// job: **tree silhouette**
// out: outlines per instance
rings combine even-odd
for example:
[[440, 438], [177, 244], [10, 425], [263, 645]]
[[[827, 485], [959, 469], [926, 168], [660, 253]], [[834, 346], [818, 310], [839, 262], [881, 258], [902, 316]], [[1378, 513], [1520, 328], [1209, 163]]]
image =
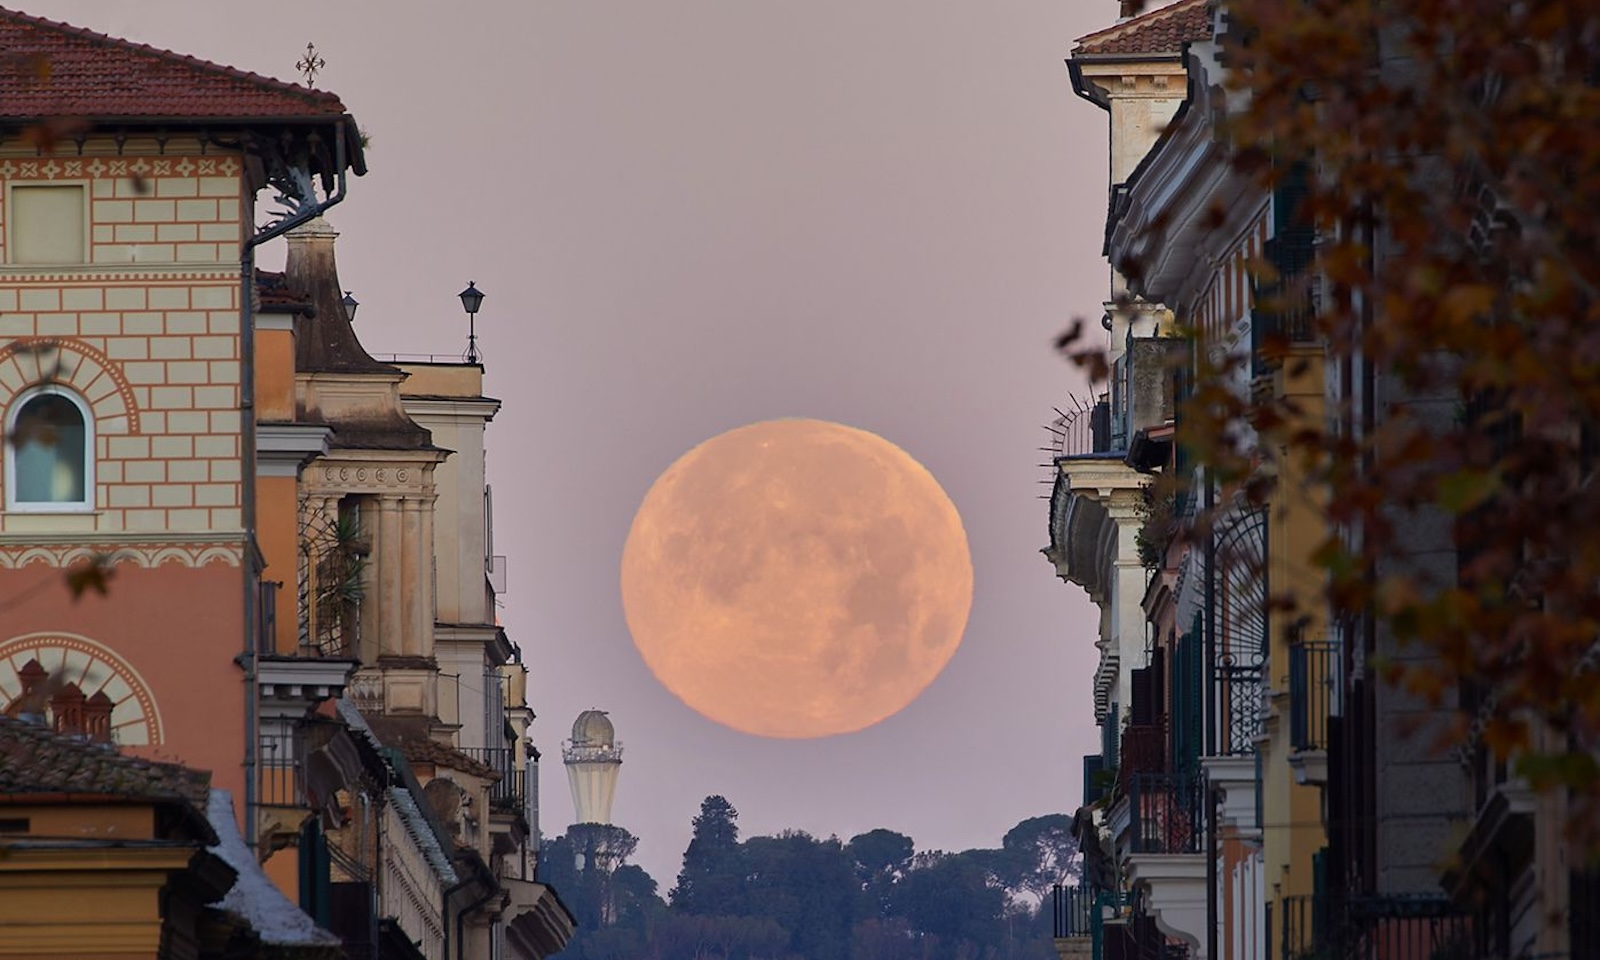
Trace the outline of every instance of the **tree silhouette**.
[[703, 800], [699, 814], [693, 820], [693, 831], [675, 887], [669, 892], [669, 900], [674, 910], [691, 914], [712, 915], [729, 913], [742, 894], [742, 880], [737, 820], [738, 812], [726, 798], [720, 795], [710, 795]]

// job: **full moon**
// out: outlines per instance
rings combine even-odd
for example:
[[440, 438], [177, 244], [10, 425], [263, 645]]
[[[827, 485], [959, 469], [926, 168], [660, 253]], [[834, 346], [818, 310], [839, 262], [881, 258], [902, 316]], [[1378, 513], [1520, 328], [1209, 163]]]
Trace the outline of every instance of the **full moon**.
[[933, 476], [902, 449], [872, 433], [822, 420], [788, 419], [756, 423], [714, 437], [684, 454], [655, 481], [634, 518], [623, 554], [620, 583], [626, 619], [635, 644], [654, 675], [687, 705], [711, 720], [746, 733], [777, 738], [814, 738], [856, 731], [882, 721], [914, 701], [946, 666], [961, 641], [971, 604], [973, 575], [967, 539], [957, 510]]

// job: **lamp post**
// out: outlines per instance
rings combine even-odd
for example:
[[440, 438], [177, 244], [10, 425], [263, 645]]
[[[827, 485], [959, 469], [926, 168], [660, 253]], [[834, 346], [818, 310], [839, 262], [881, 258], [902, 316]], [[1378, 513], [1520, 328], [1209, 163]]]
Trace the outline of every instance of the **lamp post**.
[[353, 296], [351, 291], [347, 290], [341, 302], [346, 316], [347, 320], [353, 324], [359, 303]]
[[468, 287], [460, 293], [459, 297], [466, 312], [469, 317], [469, 342], [467, 350], [463, 357], [464, 361], [468, 363], [479, 363], [481, 359], [476, 346], [475, 325], [475, 317], [480, 307], [485, 295], [477, 289], [474, 281], [469, 281]]

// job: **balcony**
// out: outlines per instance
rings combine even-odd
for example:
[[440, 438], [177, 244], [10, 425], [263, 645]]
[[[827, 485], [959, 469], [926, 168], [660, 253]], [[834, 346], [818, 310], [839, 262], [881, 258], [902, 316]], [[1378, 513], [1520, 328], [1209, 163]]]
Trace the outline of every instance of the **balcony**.
[[1055, 939], [1084, 938], [1092, 935], [1094, 924], [1095, 898], [1096, 890], [1086, 886], [1055, 885], [1052, 892], [1053, 908], [1053, 935]]
[[1324, 895], [1306, 895], [1283, 898], [1276, 956], [1281, 960], [1428, 960], [1443, 957], [1476, 957], [1471, 919], [1442, 897], [1397, 895], [1366, 897], [1343, 901]]
[[262, 729], [259, 739], [259, 803], [266, 806], [285, 807], [301, 807], [306, 802], [301, 773], [301, 737], [298, 729], [278, 727]]
[[511, 812], [521, 812], [524, 808], [524, 779], [515, 762], [515, 749], [511, 747], [487, 747], [483, 748], [461, 748], [460, 752], [489, 767], [499, 774], [501, 778], [489, 785], [489, 801], [492, 809]]
[[1141, 775], [1157, 774], [1168, 767], [1168, 756], [1165, 726], [1160, 723], [1146, 724], [1130, 724], [1123, 733], [1121, 745], [1121, 757], [1117, 772], [1117, 782], [1123, 793], [1131, 792], [1130, 782]]
[[1103, 926], [1108, 911], [1114, 916], [1117, 911], [1116, 893], [1085, 885], [1056, 885], [1052, 892], [1054, 946], [1061, 960], [1090, 960], [1102, 956], [1104, 939]]
[[1328, 721], [1337, 704], [1340, 688], [1340, 649], [1337, 643], [1317, 641], [1292, 644], [1289, 648], [1289, 689], [1290, 763], [1298, 782], [1304, 784], [1322, 784], [1327, 782]]
[[1126, 876], [1141, 891], [1146, 910], [1161, 933], [1180, 940], [1196, 951], [1201, 950], [1207, 925], [1206, 856], [1206, 783], [1203, 777], [1163, 773], [1142, 773], [1129, 777], [1127, 795], [1127, 842]]
[[1204, 782], [1202, 778], [1162, 773], [1139, 773], [1129, 778], [1128, 785], [1132, 853], [1169, 854], [1199, 854], [1203, 848], [1204, 830], [1203, 806]]
[[1057, 417], [1046, 428], [1053, 436], [1052, 444], [1046, 450], [1057, 459], [1121, 455], [1120, 449], [1113, 450], [1110, 441], [1110, 402], [1104, 398], [1094, 401], [1079, 397], [1068, 397], [1066, 409], [1056, 408]]

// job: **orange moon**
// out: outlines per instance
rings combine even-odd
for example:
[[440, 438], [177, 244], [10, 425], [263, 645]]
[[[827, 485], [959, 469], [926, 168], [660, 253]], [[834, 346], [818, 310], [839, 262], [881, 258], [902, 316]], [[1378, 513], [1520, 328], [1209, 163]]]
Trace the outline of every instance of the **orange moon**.
[[945, 667], [960, 643], [971, 607], [973, 574], [967, 540], [958, 511], [933, 476], [903, 450], [870, 432], [820, 420], [787, 419], [755, 423], [712, 438], [680, 457], [652, 486], [633, 520], [621, 563], [621, 590], [626, 620], [635, 644], [657, 679], [695, 711], [734, 730], [774, 738], [815, 738], [861, 730], [893, 715], [917, 698]]

